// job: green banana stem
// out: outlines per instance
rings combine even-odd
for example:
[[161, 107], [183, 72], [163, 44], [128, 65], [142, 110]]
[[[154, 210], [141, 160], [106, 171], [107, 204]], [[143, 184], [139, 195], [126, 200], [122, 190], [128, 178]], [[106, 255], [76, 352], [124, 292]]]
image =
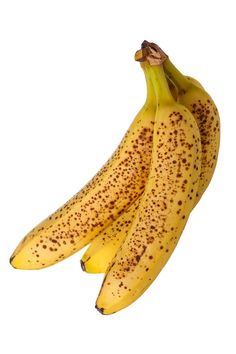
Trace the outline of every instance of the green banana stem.
[[186, 91], [191, 85], [190, 81], [175, 67], [169, 59], [168, 57], [164, 62], [163, 64], [164, 68], [164, 70], [169, 78], [175, 83], [179, 90]]
[[158, 106], [165, 104], [172, 104], [174, 101], [174, 99], [169, 88], [169, 87], [165, 74], [163, 67], [163, 65], [152, 65], [148, 67], [148, 71], [150, 74], [158, 103]]

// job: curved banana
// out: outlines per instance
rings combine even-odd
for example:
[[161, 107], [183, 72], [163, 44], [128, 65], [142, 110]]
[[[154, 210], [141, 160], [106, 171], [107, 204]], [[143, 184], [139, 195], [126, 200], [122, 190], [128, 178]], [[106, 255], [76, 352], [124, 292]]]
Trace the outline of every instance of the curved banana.
[[155, 62], [153, 57], [147, 58], [151, 66], [149, 70], [157, 96], [158, 106], [155, 123], [151, 168], [143, 196], [128, 234], [109, 268], [102, 285], [95, 307], [103, 314], [110, 314], [120, 310], [132, 303], [147, 289], [165, 265], [174, 249], [183, 230], [194, 204], [199, 180], [201, 164], [201, 149], [199, 129], [193, 116], [185, 107], [174, 101], [167, 84], [163, 68], [161, 64], [166, 58], [158, 56]]
[[[81, 265], [83, 270], [89, 273], [105, 273], [111, 261], [119, 249], [128, 232], [128, 225], [130, 225], [134, 218], [135, 214], [132, 209], [133, 207], [131, 206], [128, 212], [124, 213], [99, 235], [93, 240], [83, 256], [81, 261]], [[182, 90], [176, 86], [176, 84], [167, 75], [168, 83], [169, 87], [173, 97], [177, 100], [181, 102], [182, 96]], [[186, 80], [191, 83], [203, 90], [204, 89], [200, 82], [193, 78], [189, 76], [185, 76]], [[198, 190], [198, 201], [200, 197], [204, 192], [205, 188], [205, 184], [200, 184]], [[203, 142], [205, 138], [204, 135], [205, 129], [202, 129], [203, 136], [200, 137]], [[124, 225], [121, 229], [119, 226], [120, 224]], [[144, 64], [143, 62], [141, 65], [144, 70]], [[151, 86], [149, 90], [154, 90]], [[204, 159], [203, 161], [203, 169], [204, 167]]]
[[179, 92], [178, 97], [178, 101], [186, 107], [188, 108], [195, 118], [199, 128], [201, 137], [202, 153], [202, 159], [201, 172], [198, 192], [197, 192], [195, 204], [196, 205], [207, 188], [213, 176], [217, 161], [220, 141], [220, 117], [216, 105], [208, 93], [194, 82], [188, 80], [174, 66], [168, 58], [164, 63], [164, 69], [177, 86]]
[[213, 100], [207, 92], [203, 88], [199, 82], [195, 79], [184, 76], [172, 63], [166, 55], [161, 49], [161, 48], [154, 43], [149, 43], [148, 41], [144, 41], [142, 47], [146, 55], [150, 50], [154, 56], [164, 54], [166, 58], [163, 64], [165, 72], [170, 79], [171, 79], [178, 89], [178, 102], [188, 108], [195, 118], [199, 128], [201, 137], [202, 153], [202, 159], [201, 172], [199, 184], [199, 189], [197, 192], [195, 204], [196, 205], [208, 186], [212, 178], [216, 165], [218, 156], [220, 140], [220, 117], [216, 106]]
[[73, 254], [89, 243], [95, 236], [105, 228], [129, 207], [143, 192], [149, 171], [151, 158], [153, 130], [156, 107], [156, 99], [149, 88], [151, 83], [147, 81], [147, 98], [145, 104], [136, 117], [116, 151], [101, 170], [97, 174], [84, 188], [63, 206], [32, 230], [26, 236], [15, 250], [10, 260], [13, 267], [21, 269], [40, 269], [54, 264], [64, 259]]
[[164, 54], [166, 58], [163, 64], [166, 75], [171, 79], [178, 89], [178, 102], [188, 108], [196, 120], [200, 131], [202, 148], [202, 157], [201, 174], [199, 184], [199, 189], [197, 192], [195, 205], [198, 203], [209, 184], [212, 178], [216, 166], [220, 142], [220, 117], [216, 106], [213, 100], [207, 92], [203, 88], [201, 84], [195, 79], [184, 76], [172, 63], [168, 57], [156, 43], [145, 41], [142, 44], [142, 48], [146, 56], [150, 51], [155, 56]]
[[[134, 218], [140, 200], [140, 196], [133, 204], [114, 221], [94, 238], [82, 257], [81, 262], [81, 266], [83, 270], [89, 273], [105, 273], [111, 261], [114, 257], [127, 234], [130, 226]], [[151, 81], [148, 77], [145, 68], [146, 64], [142, 62], [141, 66], [144, 72], [147, 84], [147, 90], [150, 96], [155, 98], [155, 93]], [[169, 84], [173, 92], [177, 93], [177, 89], [170, 79]]]
[[91, 243], [89, 247], [86, 251], [81, 260], [81, 266], [83, 270], [89, 273], [105, 273], [110, 263], [114, 257], [128, 233], [130, 227], [137, 211], [141, 197], [139, 197], [125, 212], [97, 236]]
[[[125, 222], [129, 221], [130, 223], [133, 221], [135, 214], [131, 210], [130, 213], [124, 213], [107, 228], [98, 236], [93, 240], [83, 256], [81, 261], [81, 265], [83, 270], [89, 273], [105, 273], [111, 261], [117, 252], [121, 244], [125, 238], [128, 232], [128, 228]], [[173, 97], [178, 101], [182, 103], [182, 98], [183, 96], [181, 87], [173, 80], [176, 80], [172, 78], [170, 79], [167, 75], [168, 83], [169, 87]], [[192, 84], [196, 86], [202, 90], [204, 89], [200, 82], [193, 78], [189, 76], [185, 76], [187, 82]], [[206, 188], [205, 183], [199, 184], [197, 195], [198, 195], [196, 202], [199, 201], [200, 197], [204, 192]], [[202, 134], [201, 139], [204, 142], [206, 138], [205, 135], [205, 130], [209, 130], [208, 129], [205, 123], [203, 127], [200, 132]], [[204, 153], [202, 153], [203, 158], [202, 162], [203, 168], [202, 176], [203, 176], [206, 163], [204, 160]], [[120, 228], [118, 223], [124, 224], [125, 228]], [[210, 173], [213, 174], [213, 169], [211, 172], [207, 172], [207, 177]], [[144, 63], [141, 64], [142, 68], [144, 68]], [[151, 86], [149, 90], [154, 90]], [[199, 122], [196, 115], [197, 122]], [[217, 139], [217, 145], [218, 143], [218, 136]], [[205, 178], [209, 180], [208, 177]]]

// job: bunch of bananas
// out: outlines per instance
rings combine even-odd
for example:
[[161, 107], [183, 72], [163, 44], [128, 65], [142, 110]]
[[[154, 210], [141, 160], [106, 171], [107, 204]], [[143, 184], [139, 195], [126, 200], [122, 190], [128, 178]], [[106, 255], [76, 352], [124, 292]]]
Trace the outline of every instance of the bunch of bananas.
[[103, 167], [84, 188], [60, 208], [26, 235], [14, 252], [10, 261], [13, 267], [21, 269], [40, 269], [54, 264], [68, 257], [90, 243], [81, 261], [82, 269], [89, 273], [106, 273], [95, 307], [103, 314], [111, 314], [124, 308], [140, 297], [158, 275], [174, 250], [193, 208], [197, 204], [211, 180], [216, 164], [218, 154], [220, 137], [220, 124], [218, 111], [212, 99], [199, 82], [192, 78], [182, 75], [165, 54], [156, 44], [144, 41], [140, 50], [135, 53], [135, 60], [139, 61], [145, 75], [147, 87], [147, 100], [135, 118], [117, 149]]

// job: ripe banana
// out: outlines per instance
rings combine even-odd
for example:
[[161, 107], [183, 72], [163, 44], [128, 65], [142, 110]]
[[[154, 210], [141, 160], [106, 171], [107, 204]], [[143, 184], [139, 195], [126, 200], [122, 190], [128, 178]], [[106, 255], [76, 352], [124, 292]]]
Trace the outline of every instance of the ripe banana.
[[143, 41], [142, 48], [145, 53], [144, 56], [150, 52], [150, 54], [155, 56], [163, 54], [167, 57], [163, 64], [165, 72], [167, 75], [176, 86], [178, 91], [178, 102], [188, 108], [195, 118], [199, 128], [201, 137], [202, 153], [202, 159], [201, 172], [199, 184], [199, 189], [197, 192], [195, 204], [196, 205], [208, 186], [212, 178], [216, 166], [219, 149], [220, 139], [220, 117], [216, 106], [213, 100], [196, 79], [185, 77], [172, 63], [163, 51], [155, 43], [151, 43], [147, 41]]
[[102, 314], [110, 314], [125, 308], [141, 296], [158, 275], [170, 257], [176, 246], [192, 210], [206, 189], [211, 179], [216, 165], [220, 139], [220, 124], [218, 111], [212, 99], [197, 80], [191, 77], [183, 76], [159, 47], [155, 44], [144, 41], [141, 50], [136, 53], [136, 60], [140, 62], [145, 74], [147, 86], [147, 98], [145, 104], [137, 115], [117, 149], [103, 167], [85, 187], [65, 204], [26, 235], [14, 252], [10, 260], [13, 267], [23, 269], [41, 269], [54, 264], [68, 257], [91, 242], [81, 261], [82, 268], [88, 272], [106, 272], [95, 306]]
[[168, 58], [164, 63], [164, 68], [167, 73], [172, 79], [176, 85], [179, 92], [178, 97], [178, 101], [186, 107], [188, 108], [195, 118], [200, 131], [202, 150], [202, 157], [201, 172], [198, 192], [197, 190], [195, 205], [197, 204], [208, 186], [213, 176], [217, 161], [220, 141], [220, 120], [217, 108], [214, 102], [208, 93], [203, 89], [194, 83], [188, 81], [174, 66]]
[[81, 266], [83, 270], [89, 273], [105, 273], [110, 263], [114, 257], [128, 233], [130, 227], [137, 211], [141, 197], [140, 197], [129, 207], [130, 208], [126, 211], [118, 218], [104, 230], [92, 241], [89, 247], [86, 251], [81, 260]]
[[154, 121], [156, 108], [156, 100], [155, 96], [149, 88], [151, 82], [147, 82], [148, 89], [146, 102], [136, 117], [116, 151], [104, 166], [90, 182], [77, 194], [73, 197], [63, 206], [32, 230], [26, 236], [18, 246], [14, 252], [10, 260], [13, 267], [21, 269], [40, 269], [54, 264], [66, 258], [79, 250], [90, 242], [100, 232], [108, 226], [132, 204], [143, 192], [149, 171], [150, 167]]
[[[118, 250], [120, 246], [127, 234], [130, 226], [134, 218], [140, 199], [140, 196], [133, 204], [114, 221], [106, 228], [95, 237], [92, 241], [90, 245], [82, 257], [81, 262], [81, 266], [83, 270], [89, 273], [105, 273], [108, 267], [110, 262], [113, 258]], [[148, 76], [146, 70], [146, 64], [141, 62], [141, 66], [145, 75], [147, 86], [147, 92], [151, 97], [155, 97], [155, 93], [151, 81]], [[176, 92], [175, 86], [176, 85], [172, 84], [171, 89]], [[171, 85], [171, 80], [169, 80], [169, 84]], [[155, 113], [153, 118], [155, 120]], [[150, 102], [153, 104], [153, 101]]]
[[[87, 250], [82, 258], [81, 263], [83, 270], [89, 273], [105, 273], [111, 261], [117, 252], [121, 244], [125, 238], [128, 232], [127, 222], [131, 223], [133, 221], [135, 214], [131, 207], [128, 212], [122, 215], [107, 228], [97, 237], [92, 241], [90, 246]], [[173, 97], [183, 104], [186, 102], [182, 102], [183, 95], [181, 86], [179, 86], [173, 77], [171, 79], [167, 76], [169, 87]], [[200, 132], [201, 136], [201, 141], [205, 141], [207, 135], [211, 133], [206, 123], [204, 123]], [[200, 82], [189, 76], [185, 76], [186, 83], [190, 83], [198, 87], [199, 89], [204, 90], [204, 89]], [[199, 184], [197, 193], [198, 197], [195, 203], [197, 203], [204, 192], [206, 188], [206, 183]], [[206, 163], [203, 157], [207, 154], [202, 153], [203, 158], [202, 163], [203, 172], [200, 172], [203, 178]], [[138, 51], [136, 54], [136, 60], [140, 59], [145, 60], [142, 52]], [[213, 174], [213, 167], [212, 170], [206, 172], [206, 178], [210, 183], [210, 175]], [[217, 149], [219, 149], [219, 138], [217, 135]], [[199, 123], [198, 115], [195, 115], [195, 112], [193, 112], [197, 121]], [[141, 67], [145, 69], [145, 62], [142, 62]], [[122, 228], [118, 227], [121, 225], [126, 225]], [[154, 90], [151, 86], [148, 90]], [[208, 145], [206, 144], [206, 149], [208, 149]], [[207, 93], [203, 94], [207, 96]], [[212, 138], [214, 141], [214, 136]], [[187, 105], [188, 109], [189, 105]]]
[[95, 307], [103, 314], [110, 314], [120, 310], [132, 303], [147, 289], [159, 273], [168, 260], [176, 245], [185, 225], [194, 204], [200, 175], [201, 161], [201, 149], [199, 129], [193, 116], [184, 106], [174, 101], [167, 84], [162, 64], [166, 58], [162, 53], [155, 57], [146, 57], [151, 65], [148, 71], [152, 79], [158, 102], [158, 107], [156, 115], [153, 142], [152, 159], [150, 173], [137, 211], [129, 232], [112, 262], [104, 279]]

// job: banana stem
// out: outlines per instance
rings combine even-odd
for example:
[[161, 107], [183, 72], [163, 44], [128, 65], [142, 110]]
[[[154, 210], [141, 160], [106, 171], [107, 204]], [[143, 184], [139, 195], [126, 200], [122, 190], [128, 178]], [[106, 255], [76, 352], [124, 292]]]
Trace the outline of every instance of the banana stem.
[[141, 66], [144, 72], [145, 76], [147, 90], [146, 105], [156, 105], [156, 96], [152, 82], [152, 81], [148, 73], [147, 66], [147, 64], [145, 63], [141, 63]]
[[164, 70], [169, 78], [175, 83], [179, 90], [186, 91], [191, 84], [190, 83], [186, 78], [172, 63], [169, 59], [168, 57], [163, 64], [164, 68]]
[[163, 104], [167, 104], [175, 102], [174, 101], [174, 99], [170, 91], [163, 67], [163, 65], [152, 65], [148, 67], [148, 71], [150, 75], [154, 89], [156, 96], [157, 101], [159, 106]]

